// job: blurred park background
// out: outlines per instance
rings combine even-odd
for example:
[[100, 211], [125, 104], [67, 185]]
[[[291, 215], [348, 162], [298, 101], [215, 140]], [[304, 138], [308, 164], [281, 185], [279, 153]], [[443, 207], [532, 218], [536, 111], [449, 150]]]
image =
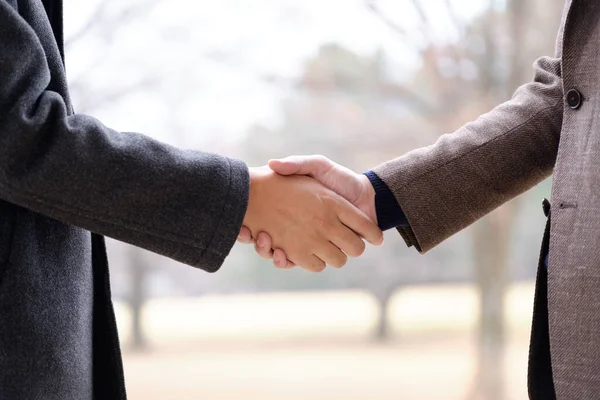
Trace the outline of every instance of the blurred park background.
[[[563, 4], [560, 0], [225, 0], [214, 1], [158, 0], [66, 0], [65, 7], [67, 66], [76, 111], [94, 116], [118, 131], [137, 131], [178, 146], [215, 152], [243, 159], [251, 166], [264, 165], [270, 159], [293, 154], [322, 154], [359, 172], [421, 146], [425, 146], [511, 97], [515, 88], [531, 79], [534, 59], [552, 54]], [[550, 183], [546, 181], [424, 256], [406, 247], [397, 232], [387, 232], [384, 247], [372, 248], [343, 268], [312, 275], [301, 270], [281, 271], [253, 254], [253, 248], [237, 245], [220, 271], [211, 275], [114, 241], [109, 242], [112, 278], [130, 399], [318, 400], [455, 399], [515, 400], [526, 398], [526, 368], [535, 272], [544, 221], [540, 201], [550, 193]]]

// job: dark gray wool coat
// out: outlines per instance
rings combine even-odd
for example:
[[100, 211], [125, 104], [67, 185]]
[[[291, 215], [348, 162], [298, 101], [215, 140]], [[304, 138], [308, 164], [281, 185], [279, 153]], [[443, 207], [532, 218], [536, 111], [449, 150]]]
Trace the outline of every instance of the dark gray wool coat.
[[119, 344], [110, 296], [108, 270], [103, 235], [110, 236], [208, 271], [216, 271], [234, 243], [246, 210], [249, 186], [248, 169], [242, 162], [210, 154], [176, 149], [138, 134], [115, 132], [93, 118], [73, 113], [66, 82], [62, 43], [62, 5], [60, 0], [0, 0], [0, 400], [73, 399], [125, 399], [125, 393]]

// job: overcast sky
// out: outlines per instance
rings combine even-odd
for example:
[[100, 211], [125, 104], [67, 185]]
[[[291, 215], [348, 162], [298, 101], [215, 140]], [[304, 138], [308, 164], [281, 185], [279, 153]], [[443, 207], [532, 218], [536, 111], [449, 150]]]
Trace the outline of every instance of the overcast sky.
[[[403, 39], [366, 8], [364, 0], [216, 0], [210, 1], [164, 0], [147, 13], [119, 30], [117, 40], [108, 42], [92, 35], [71, 48], [67, 55], [68, 73], [71, 79], [79, 77], [100, 93], [114, 87], [126, 86], [147, 74], [158, 78], [158, 86], [148, 92], [141, 91], [95, 112], [96, 116], [115, 129], [139, 131], [178, 144], [166, 121], [179, 120], [187, 135], [194, 135], [190, 143], [198, 144], [216, 137], [234, 139], [244, 134], [253, 123], [277, 124], [279, 115], [279, 103], [289, 90], [284, 86], [267, 83], [259, 78], [266, 75], [296, 77], [307, 58], [311, 57], [323, 43], [336, 42], [366, 56], [382, 48], [393, 67], [394, 76], [399, 79], [415, 66], [414, 49], [421, 39], [418, 32], [419, 18], [409, 0], [382, 0], [377, 3], [386, 14], [409, 33], [409, 39]], [[455, 36], [445, 5], [445, 0], [423, 0], [435, 36], [441, 40], [452, 40]], [[95, 0], [67, 0], [65, 6], [66, 38], [78, 31], [98, 4]], [[453, 0], [459, 18], [469, 19], [481, 12], [489, 0]], [[123, 7], [129, 0], [120, 0], [112, 7]], [[176, 104], [182, 99], [181, 105], [171, 109], [164, 104]], [[107, 55], [99, 60], [98, 53]]]

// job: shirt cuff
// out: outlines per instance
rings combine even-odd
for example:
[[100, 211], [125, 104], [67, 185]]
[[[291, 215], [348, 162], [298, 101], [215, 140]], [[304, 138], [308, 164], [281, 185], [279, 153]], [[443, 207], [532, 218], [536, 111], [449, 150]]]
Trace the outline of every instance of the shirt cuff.
[[386, 230], [399, 227], [410, 229], [408, 221], [402, 209], [398, 203], [389, 187], [372, 171], [368, 171], [363, 174], [368, 177], [375, 190], [375, 204], [376, 212], [379, 228], [382, 230]]

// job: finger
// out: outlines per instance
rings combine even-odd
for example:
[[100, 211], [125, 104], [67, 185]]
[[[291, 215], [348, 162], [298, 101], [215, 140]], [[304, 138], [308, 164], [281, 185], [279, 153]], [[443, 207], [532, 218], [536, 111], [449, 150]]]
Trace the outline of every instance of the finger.
[[241, 229], [237, 239], [240, 243], [247, 244], [252, 244], [254, 241], [252, 237], [252, 234], [249, 228], [243, 226]]
[[280, 249], [275, 249], [273, 252], [273, 262], [275, 266], [281, 269], [290, 269], [295, 267], [295, 264], [288, 260], [286, 255], [284, 251]]
[[337, 247], [345, 253], [350, 257], [358, 257], [363, 254], [366, 248], [365, 242], [361, 238], [358, 234], [340, 222], [340, 227], [337, 228], [330, 239], [331, 243]]
[[331, 161], [325, 157], [320, 155], [313, 155], [309, 156], [290, 156], [283, 159], [270, 160], [268, 166], [275, 172], [281, 175], [305, 175], [318, 176], [323, 174], [332, 167]]
[[313, 272], [322, 272], [326, 267], [326, 263], [321, 259], [314, 255], [307, 256], [301, 257], [297, 260], [292, 258], [292, 262], [298, 265], [302, 268], [308, 271]]
[[272, 246], [272, 242], [270, 236], [264, 232], [260, 232], [257, 237], [255, 244], [255, 250], [259, 256], [265, 259], [272, 259], [273, 255]]
[[284, 252], [280, 249], [275, 249], [273, 255], [273, 262], [275, 266], [282, 269], [286, 269], [287, 267], [287, 257], [286, 257]]
[[256, 242], [255, 245], [254, 245], [256, 253], [262, 258], [268, 260], [272, 259], [273, 255], [273, 253], [271, 249], [260, 248]]
[[383, 233], [375, 223], [366, 215], [344, 199], [340, 197], [339, 202], [338, 217], [340, 221], [374, 246], [380, 246], [383, 242]]
[[259, 232], [259, 233], [256, 240], [259, 246], [262, 248], [272, 249], [273, 245], [272, 243], [272, 239], [268, 233], [264, 232]]
[[325, 262], [326, 264], [331, 266], [335, 268], [339, 268], [343, 267], [346, 263], [348, 259], [347, 255], [343, 252], [337, 247], [328, 241], [326, 244], [325, 244], [315, 252], [315, 255]]

